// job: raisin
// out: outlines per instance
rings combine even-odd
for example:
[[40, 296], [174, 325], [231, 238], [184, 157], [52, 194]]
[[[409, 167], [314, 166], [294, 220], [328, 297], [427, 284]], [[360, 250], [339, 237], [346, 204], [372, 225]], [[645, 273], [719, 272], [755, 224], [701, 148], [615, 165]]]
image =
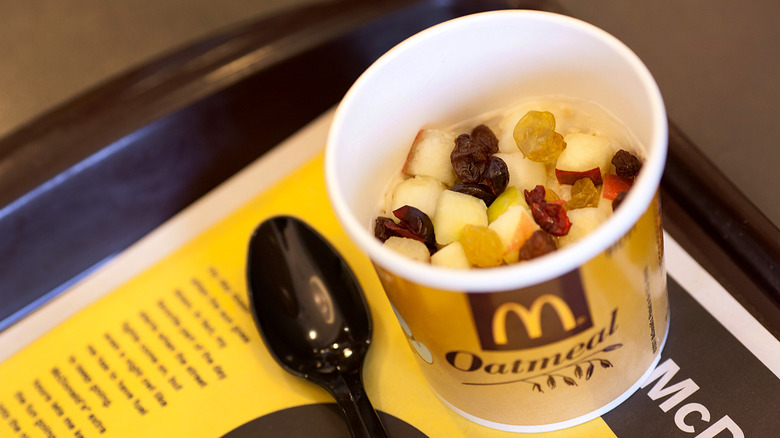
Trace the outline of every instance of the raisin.
[[491, 156], [488, 161], [488, 165], [483, 176], [485, 183], [492, 191], [495, 196], [500, 195], [507, 187], [509, 180], [509, 172], [506, 163], [500, 158], [495, 156]]
[[455, 146], [451, 153], [451, 161], [454, 171], [463, 183], [477, 183], [481, 181], [490, 157], [490, 153], [483, 147], [479, 143], [475, 142], [472, 136], [468, 134], [460, 134], [455, 141]]
[[550, 163], [555, 162], [560, 154], [565, 149], [566, 145], [561, 134], [555, 132], [555, 119], [552, 113], [545, 111], [532, 111], [527, 113], [519, 120], [514, 129], [513, 136], [518, 147], [525, 157], [535, 162]]
[[410, 231], [416, 237], [412, 237], [425, 243], [428, 248], [432, 250], [436, 249], [434, 229], [431, 219], [425, 213], [418, 209], [409, 205], [405, 205], [393, 211], [393, 213], [400, 221], [400, 227]]
[[613, 212], [616, 210], [623, 201], [628, 193], [627, 189], [626, 191], [622, 191], [618, 193], [612, 202], [612, 206]]
[[498, 150], [498, 140], [497, 138], [490, 128], [483, 124], [481, 124], [474, 128], [471, 133], [473, 140], [489, 154], [495, 154]]
[[590, 207], [598, 207], [600, 196], [599, 190], [595, 186], [593, 182], [590, 178], [582, 178], [577, 180], [572, 187], [570, 200], [564, 204], [564, 208], [567, 210]]
[[476, 197], [484, 201], [487, 207], [493, 203], [497, 196], [489, 186], [482, 184], [470, 183], [468, 184], [458, 184], [452, 187], [450, 190]]
[[551, 203], [544, 200], [545, 192], [545, 188], [538, 184], [532, 191], [524, 190], [526, 200], [530, 208], [535, 221], [542, 229], [556, 236], [562, 236], [567, 234], [571, 225], [565, 210], [562, 206], [556, 203]]
[[547, 254], [556, 250], [557, 246], [554, 238], [548, 233], [542, 230], [537, 230], [531, 235], [521, 247], [519, 251], [519, 260], [529, 260]]
[[479, 267], [491, 267], [503, 264], [503, 257], [504, 247], [497, 233], [487, 227], [468, 224], [462, 228], [459, 240], [463, 248], [467, 258], [472, 265]]
[[638, 174], [641, 169], [641, 163], [637, 157], [629, 152], [621, 149], [612, 158], [611, 162], [615, 167], [617, 175], [623, 178], [633, 178]]
[[545, 201], [549, 202], [553, 202], [560, 201], [561, 199], [557, 193], [553, 190], [552, 189], [548, 189], [545, 193], [544, 198]]

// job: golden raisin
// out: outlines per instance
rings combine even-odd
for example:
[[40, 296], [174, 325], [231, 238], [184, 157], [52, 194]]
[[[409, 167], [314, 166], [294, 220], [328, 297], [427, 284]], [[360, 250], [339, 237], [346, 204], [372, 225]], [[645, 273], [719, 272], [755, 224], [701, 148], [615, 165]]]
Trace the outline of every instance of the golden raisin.
[[518, 122], [513, 131], [513, 136], [519, 148], [525, 157], [533, 161], [545, 163], [552, 163], [556, 161], [566, 145], [561, 134], [555, 132], [555, 119], [552, 113], [545, 111], [532, 111], [525, 114]]
[[560, 200], [559, 196], [554, 190], [550, 189], [546, 189], [544, 197], [544, 200], [548, 202], [555, 202]]
[[504, 248], [502, 243], [496, 232], [484, 226], [470, 225], [465, 225], [461, 231], [460, 240], [467, 258], [471, 265], [479, 267], [489, 267], [498, 266], [502, 264]]
[[595, 186], [593, 182], [590, 178], [581, 178], [574, 183], [571, 192], [571, 199], [563, 206], [568, 210], [590, 207], [598, 207], [600, 196], [599, 190]]

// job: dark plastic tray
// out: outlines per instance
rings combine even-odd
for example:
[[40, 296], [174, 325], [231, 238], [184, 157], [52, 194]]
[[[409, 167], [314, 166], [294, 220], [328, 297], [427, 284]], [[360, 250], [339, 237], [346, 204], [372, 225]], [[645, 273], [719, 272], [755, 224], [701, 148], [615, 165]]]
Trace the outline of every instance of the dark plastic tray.
[[[127, 247], [337, 103], [360, 73], [385, 51], [412, 34], [447, 19], [485, 10], [527, 8], [567, 13], [553, 2], [500, 0], [345, 0], [297, 9], [235, 29], [184, 48], [101, 85], [0, 140], [0, 268], [0, 331], [16, 321], [101, 263]], [[672, 123], [669, 158], [661, 187], [666, 230], [775, 335], [780, 334], [780, 231], [736, 189]]]

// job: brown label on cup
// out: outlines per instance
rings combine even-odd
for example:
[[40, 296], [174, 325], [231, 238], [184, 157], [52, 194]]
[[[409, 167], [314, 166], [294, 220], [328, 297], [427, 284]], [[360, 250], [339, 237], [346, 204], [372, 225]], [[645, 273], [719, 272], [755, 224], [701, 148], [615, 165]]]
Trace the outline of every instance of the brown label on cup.
[[568, 338], [592, 327], [593, 321], [579, 274], [575, 271], [550, 281], [520, 290], [496, 293], [468, 293], [469, 302], [481, 348], [490, 351], [519, 350], [546, 345]]

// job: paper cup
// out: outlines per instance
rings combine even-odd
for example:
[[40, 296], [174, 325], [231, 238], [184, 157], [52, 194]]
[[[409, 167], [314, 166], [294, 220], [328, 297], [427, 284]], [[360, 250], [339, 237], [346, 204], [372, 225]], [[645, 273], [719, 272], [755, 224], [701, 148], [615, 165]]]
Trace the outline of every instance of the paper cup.
[[[645, 66], [625, 45], [595, 26], [565, 16], [533, 11], [501, 11], [477, 14], [442, 23], [407, 39], [380, 58], [357, 80], [337, 109], [328, 140], [325, 162], [328, 193], [337, 216], [352, 240], [370, 257], [430, 387], [447, 406], [472, 421], [496, 429], [521, 432], [541, 432], [573, 426], [604, 414], [630, 396], [656, 365], [668, 330], [668, 307], [658, 193], [667, 147], [667, 122], [660, 91]], [[415, 262], [386, 249], [373, 235], [372, 224], [387, 183], [400, 168], [416, 134], [423, 126], [447, 126], [495, 109], [509, 106], [523, 96], [561, 95], [598, 103], [625, 124], [642, 144], [646, 161], [627, 198], [607, 222], [575, 244], [529, 262], [487, 269], [453, 270]]]

